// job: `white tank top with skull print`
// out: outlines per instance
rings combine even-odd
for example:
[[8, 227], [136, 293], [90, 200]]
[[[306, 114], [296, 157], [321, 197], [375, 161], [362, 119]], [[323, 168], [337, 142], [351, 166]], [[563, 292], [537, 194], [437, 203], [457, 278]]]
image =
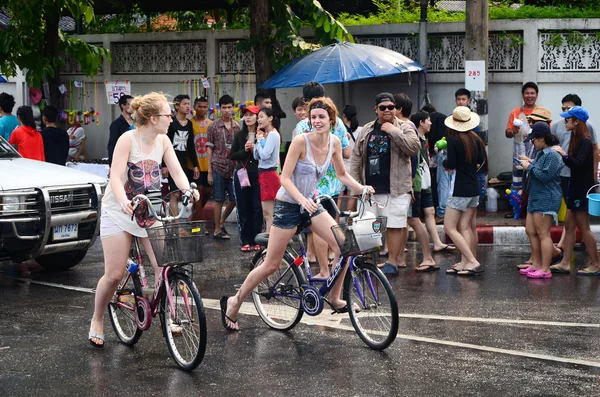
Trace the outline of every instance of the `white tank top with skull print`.
[[[145, 194], [154, 202], [153, 198], [160, 198], [161, 186], [161, 165], [164, 149], [161, 135], [157, 136], [153, 150], [147, 154], [142, 153], [141, 148], [141, 142], [136, 137], [135, 130], [131, 130], [124, 133], [131, 140], [132, 146], [127, 163], [126, 173], [122, 181], [127, 198], [130, 199], [139, 194]], [[103, 216], [109, 216], [112, 221], [124, 231], [138, 237], [147, 237], [147, 233], [145, 229], [139, 226], [136, 221], [131, 219], [131, 216], [126, 214], [121, 211], [121, 207], [116, 198], [109, 184], [102, 200], [102, 208]], [[158, 207], [154, 207], [158, 212]], [[123, 135], [120, 139], [124, 139]]]

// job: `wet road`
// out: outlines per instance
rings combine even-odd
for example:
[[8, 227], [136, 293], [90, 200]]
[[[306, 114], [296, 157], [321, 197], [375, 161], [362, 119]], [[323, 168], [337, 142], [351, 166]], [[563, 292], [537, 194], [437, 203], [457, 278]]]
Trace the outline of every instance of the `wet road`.
[[[218, 297], [234, 291], [233, 285], [243, 281], [250, 255], [239, 252], [235, 242], [217, 242], [214, 247], [210, 242], [204, 264], [195, 268], [194, 277], [205, 303], [209, 332], [206, 356], [198, 368], [190, 374], [179, 370], [171, 359], [157, 322], [132, 349], [118, 343], [107, 317], [105, 323], [106, 347], [102, 350], [92, 348], [86, 339], [93, 306], [93, 289], [102, 272], [101, 248], [98, 242], [82, 264], [65, 273], [49, 274], [32, 262], [17, 266], [0, 262], [0, 396], [130, 395], [209, 396], [265, 396], [269, 395], [384, 396], [589, 396], [600, 395], [600, 331], [599, 278], [570, 275], [556, 276], [551, 280], [530, 280], [518, 274], [515, 265], [528, 256], [526, 247], [480, 247], [480, 257], [486, 272], [480, 277], [464, 278], [438, 273], [416, 274], [412, 264], [391, 282], [401, 307], [399, 338], [384, 353], [368, 349], [353, 331], [346, 330], [350, 323], [346, 315], [321, 314], [318, 318], [304, 317], [302, 323], [286, 334], [268, 329], [248, 304], [240, 318], [241, 333], [227, 333], [219, 323]], [[439, 264], [447, 268], [458, 258], [457, 254], [436, 254]], [[578, 252], [575, 265], [580, 266], [588, 258]], [[414, 264], [416, 259], [412, 245], [407, 263]]]

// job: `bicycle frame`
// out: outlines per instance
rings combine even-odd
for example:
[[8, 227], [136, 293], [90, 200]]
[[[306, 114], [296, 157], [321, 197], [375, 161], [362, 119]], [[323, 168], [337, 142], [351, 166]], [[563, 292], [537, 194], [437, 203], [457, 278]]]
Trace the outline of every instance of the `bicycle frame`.
[[[176, 313], [175, 306], [172, 297], [172, 292], [169, 281], [170, 265], [162, 268], [158, 281], [158, 285], [154, 290], [152, 298], [149, 301], [152, 318], [157, 315], [161, 298], [163, 293], [167, 293], [168, 302], [172, 313]], [[139, 238], [134, 237], [134, 243], [137, 256], [137, 261], [138, 269], [133, 274], [128, 272], [124, 285], [136, 274], [138, 274], [141, 282], [140, 287], [147, 287], [147, 282], [141, 252], [139, 245], [140, 243]], [[128, 310], [135, 311], [136, 307], [131, 307], [122, 302], [117, 302], [117, 306], [122, 307]], [[189, 305], [188, 299], [185, 299], [186, 310], [191, 316], [191, 309]], [[144, 298], [142, 291], [134, 291], [136, 298]], [[183, 292], [187, 294], [187, 291]]]

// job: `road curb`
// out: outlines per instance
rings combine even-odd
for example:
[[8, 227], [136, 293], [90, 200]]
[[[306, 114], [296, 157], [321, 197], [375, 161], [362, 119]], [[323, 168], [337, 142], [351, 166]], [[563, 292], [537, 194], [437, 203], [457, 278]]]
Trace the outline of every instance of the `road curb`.
[[[528, 245], [529, 241], [524, 226], [479, 226], [477, 230], [479, 240], [479, 244], [510, 245]], [[562, 226], [553, 226], [551, 230], [551, 236], [554, 243], [558, 243], [561, 237], [563, 228]], [[437, 229], [441, 239], [447, 243], [451, 243], [451, 239], [445, 235], [443, 225], [438, 225]], [[600, 236], [600, 225], [592, 225], [591, 230], [597, 238]], [[578, 230], [576, 240], [577, 242], [581, 242], [581, 234]]]

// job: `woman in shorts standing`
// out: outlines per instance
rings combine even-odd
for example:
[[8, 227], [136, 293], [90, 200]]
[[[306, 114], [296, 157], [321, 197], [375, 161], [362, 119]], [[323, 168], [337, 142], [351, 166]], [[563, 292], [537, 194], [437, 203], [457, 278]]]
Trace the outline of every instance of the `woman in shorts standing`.
[[[145, 230], [140, 224], [146, 226], [152, 223], [145, 212], [136, 214], [137, 222], [131, 219], [134, 214], [131, 199], [137, 195], [160, 191], [161, 162], [164, 160], [177, 186], [183, 190], [190, 190], [190, 185], [186, 175], [181, 166], [167, 135], [168, 128], [172, 121], [172, 116], [169, 104], [164, 96], [158, 93], [152, 93], [132, 99], [131, 107], [134, 111], [135, 129], [127, 131], [118, 140], [114, 151], [111, 169], [111, 177], [102, 201], [102, 208], [100, 232], [104, 255], [105, 270], [96, 287], [95, 308], [91, 323], [88, 339], [94, 347], [104, 348], [104, 313], [115, 291], [125, 272], [133, 236], [139, 237], [155, 271], [155, 282], [159, 280], [160, 271]], [[195, 200], [199, 198], [198, 192], [194, 190]]]
[[[317, 205], [314, 200], [318, 181], [327, 171], [332, 163], [340, 181], [354, 190], [375, 193], [371, 187], [361, 185], [347, 173], [343, 163], [341, 141], [329, 131], [335, 127], [337, 112], [336, 107], [329, 98], [313, 98], [309, 104], [310, 119], [314, 132], [303, 133], [293, 139], [281, 177], [281, 187], [277, 194], [272, 228], [274, 237], [269, 239], [265, 261], [260, 266], [253, 269], [247, 277], [236, 295], [231, 297], [223, 296], [220, 301], [222, 324], [229, 331], [238, 331], [238, 313], [244, 300], [256, 286], [279, 268], [288, 243], [299, 225], [303, 224], [306, 218], [310, 218], [312, 231], [324, 239], [338, 258], [340, 250], [331, 228], [337, 224], [321, 205]], [[343, 277], [343, 273], [333, 286], [330, 295], [332, 306], [339, 312], [347, 311], [346, 302], [340, 299]]]
[[560, 208], [562, 197], [562, 191], [560, 185], [560, 171], [563, 166], [560, 156], [550, 148], [553, 142], [553, 137], [549, 125], [543, 122], [538, 122], [533, 125], [530, 133], [524, 141], [531, 142], [537, 154], [533, 163], [527, 156], [520, 156], [520, 164], [526, 172], [528, 183], [528, 192], [529, 196], [527, 205], [526, 230], [532, 250], [530, 266], [520, 270], [520, 273], [535, 279], [552, 277], [550, 269], [553, 253], [553, 244], [550, 232], [553, 220], [557, 215]]
[[487, 159], [484, 142], [472, 130], [479, 125], [480, 117], [467, 107], [459, 106], [454, 109], [452, 115], [446, 118], [445, 124], [448, 128], [447, 149], [447, 158], [443, 163], [444, 168], [455, 173], [450, 188], [451, 197], [447, 200], [447, 208], [444, 220], [444, 232], [452, 239], [462, 256], [462, 261], [446, 271], [449, 274], [456, 274], [466, 276], [474, 275], [482, 272], [473, 250], [474, 235], [471, 225], [476, 213], [479, 202], [479, 193], [480, 189], [477, 174], [478, 170], [483, 167]]
[[593, 153], [593, 148], [589, 131], [586, 124], [589, 117], [588, 111], [580, 106], [574, 106], [569, 110], [559, 115], [564, 118], [567, 131], [571, 131], [571, 138], [567, 154], [559, 145], [551, 148], [561, 155], [564, 163], [571, 171], [571, 176], [567, 194], [567, 215], [565, 221], [565, 228], [566, 232], [563, 258], [560, 263], [551, 267], [552, 271], [556, 273], [570, 273], [570, 262], [575, 242], [575, 227], [579, 228], [586, 247], [590, 258], [590, 266], [576, 273], [582, 275], [600, 275], [600, 266], [595, 237], [590, 228], [590, 221], [588, 211], [588, 205], [587, 192], [595, 183]]
[[281, 140], [279, 133], [273, 125], [275, 119], [272, 108], [261, 108], [258, 114], [258, 122], [259, 138], [261, 132], [265, 136], [254, 144], [254, 157], [258, 162], [258, 168], [260, 191], [260, 195], [264, 220], [265, 218], [265, 232], [269, 234], [273, 219], [273, 214], [276, 195], [281, 185], [279, 175], [277, 169], [279, 162], [279, 151]]

